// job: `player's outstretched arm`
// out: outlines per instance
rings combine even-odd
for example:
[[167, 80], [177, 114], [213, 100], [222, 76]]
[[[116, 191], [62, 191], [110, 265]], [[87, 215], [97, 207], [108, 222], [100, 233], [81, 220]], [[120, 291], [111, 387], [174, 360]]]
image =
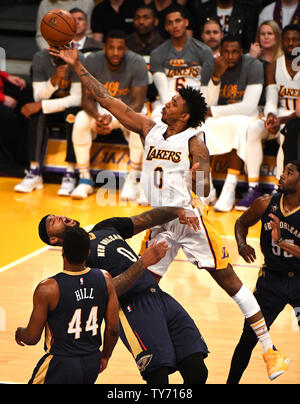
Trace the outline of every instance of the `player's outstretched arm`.
[[66, 47], [58, 49], [52, 48], [48, 48], [50, 54], [54, 56], [59, 57], [69, 64], [78, 75], [82, 83], [90, 92], [97, 102], [98, 102], [112, 114], [116, 117], [117, 120], [129, 130], [138, 133], [143, 139], [155, 124], [152, 120], [143, 114], [134, 111], [119, 99], [112, 97], [104, 85], [100, 83], [97, 79], [90, 74], [80, 61], [78, 54], [78, 51], [72, 43], [72, 49]]
[[196, 231], [200, 229], [199, 219], [194, 215], [192, 211], [184, 208], [172, 207], [159, 207], [147, 211], [135, 216], [130, 217], [134, 226], [133, 233], [134, 235], [157, 225], [161, 225], [166, 223], [177, 218], [179, 218], [180, 223], [188, 225], [192, 229]]
[[255, 225], [261, 218], [264, 212], [268, 206], [272, 197], [269, 195], [257, 198], [252, 204], [237, 220], [235, 224], [235, 236], [239, 253], [247, 263], [254, 262], [256, 258], [256, 254], [254, 248], [247, 244], [247, 237], [249, 228]]

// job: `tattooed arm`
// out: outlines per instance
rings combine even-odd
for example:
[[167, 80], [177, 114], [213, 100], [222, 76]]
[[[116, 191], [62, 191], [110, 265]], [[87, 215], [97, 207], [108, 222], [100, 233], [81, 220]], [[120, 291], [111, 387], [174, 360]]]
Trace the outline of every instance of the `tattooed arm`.
[[116, 276], [112, 279], [118, 297], [125, 293], [142, 274], [148, 267], [155, 264], [161, 260], [165, 255], [169, 248], [169, 247], [166, 241], [159, 242], [161, 243], [154, 242], [151, 246], [147, 248], [143, 254], [138, 260], [122, 273]]
[[166, 223], [174, 219], [179, 218], [180, 223], [187, 224], [191, 228], [196, 231], [200, 228], [198, 218], [190, 211], [183, 208], [171, 207], [159, 207], [145, 212], [141, 214], [131, 217], [134, 226], [133, 230], [133, 234], [139, 233], [149, 228]]
[[78, 51], [73, 45], [72, 49], [66, 48], [59, 49], [51, 48], [48, 49], [51, 55], [59, 57], [71, 66], [79, 77], [82, 83], [90, 92], [97, 102], [98, 102], [113, 115], [115, 116], [117, 120], [129, 130], [138, 133], [143, 139], [155, 124], [153, 121], [143, 114], [137, 113], [120, 100], [111, 96], [107, 89], [94, 77], [93, 77], [81, 63], [78, 56]]

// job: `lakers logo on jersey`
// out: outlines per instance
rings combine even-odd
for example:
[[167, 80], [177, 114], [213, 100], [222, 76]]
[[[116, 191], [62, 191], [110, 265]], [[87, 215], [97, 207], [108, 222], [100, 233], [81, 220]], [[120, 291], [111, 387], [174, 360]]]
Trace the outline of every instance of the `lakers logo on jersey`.
[[222, 249], [222, 259], [226, 259], [229, 258], [229, 254], [225, 246], [223, 246]]
[[153, 146], [150, 146], [149, 151], [147, 155], [146, 160], [150, 160], [150, 161], [154, 159], [165, 160], [170, 160], [175, 163], [177, 163], [181, 161], [181, 152], [178, 152], [166, 150], [157, 149]]
[[296, 102], [298, 98], [300, 95], [300, 90], [295, 88], [289, 88], [284, 85], [280, 85], [278, 92], [280, 98], [286, 110], [289, 110], [294, 111], [296, 108]]
[[279, 88], [279, 96], [282, 97], [287, 97], [298, 98], [300, 95], [300, 89], [290, 88], [286, 88], [286, 86], [282, 85]]

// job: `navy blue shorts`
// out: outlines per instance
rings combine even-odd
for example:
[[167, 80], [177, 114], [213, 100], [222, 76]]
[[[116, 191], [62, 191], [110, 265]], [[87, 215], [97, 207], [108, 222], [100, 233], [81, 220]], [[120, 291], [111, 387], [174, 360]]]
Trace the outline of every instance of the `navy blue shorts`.
[[48, 354], [48, 353], [43, 356], [34, 369], [33, 374], [28, 384], [94, 384], [98, 376], [100, 368], [101, 358], [101, 352], [99, 351], [90, 355], [75, 357], [60, 356]]
[[196, 353], [201, 352], [205, 358], [209, 352], [207, 346], [200, 333], [196, 325], [190, 316], [177, 301], [158, 287], [151, 289], [143, 294], [136, 295], [130, 299], [126, 300], [126, 303], [122, 302], [120, 312], [121, 332], [120, 336], [123, 342], [130, 351], [135, 359], [138, 367], [144, 378], [144, 372], [151, 372], [162, 367], [169, 367], [169, 373], [174, 373], [177, 369], [177, 364], [190, 355]]
[[287, 304], [290, 304], [294, 309], [299, 323], [300, 317], [299, 318], [300, 311], [300, 270], [296, 273], [286, 271], [286, 273], [278, 273], [269, 270], [265, 267], [263, 267], [259, 275], [254, 293], [255, 296], [260, 306], [267, 325], [269, 328]]

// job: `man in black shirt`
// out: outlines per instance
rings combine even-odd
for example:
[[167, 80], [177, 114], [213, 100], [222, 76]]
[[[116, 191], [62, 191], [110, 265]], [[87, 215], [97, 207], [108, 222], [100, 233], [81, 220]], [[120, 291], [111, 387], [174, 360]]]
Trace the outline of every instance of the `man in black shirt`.
[[[207, 347], [195, 323], [179, 303], [169, 295], [161, 290], [153, 276], [146, 268], [159, 261], [166, 253], [168, 246], [165, 242], [150, 246], [140, 258], [134, 252], [125, 240], [146, 229], [169, 221], [178, 217], [182, 223], [187, 223], [197, 231], [199, 224], [195, 218], [188, 218], [185, 209], [179, 208], [156, 208], [136, 216], [131, 217], [107, 219], [95, 225], [89, 233], [91, 252], [86, 263], [91, 267], [106, 269], [112, 276], [120, 304], [121, 339], [133, 356], [142, 375], [148, 384], [167, 384], [169, 374], [179, 370], [185, 383], [194, 384], [205, 383], [208, 372], [203, 360], [208, 354]], [[39, 233], [42, 240], [49, 245], [62, 245], [66, 228], [80, 225], [77, 221], [62, 216], [48, 215], [41, 220], [39, 227]]]
[[127, 34], [131, 34], [133, 31], [133, 17], [135, 11], [141, 3], [141, 0], [104, 0], [99, 4], [94, 7], [91, 18], [91, 27], [93, 34], [93, 38], [101, 42], [105, 42], [107, 33], [111, 30], [116, 29], [122, 30]]
[[[134, 32], [126, 38], [126, 44], [128, 49], [143, 56], [150, 57], [150, 53], [161, 44], [164, 40], [161, 36], [156, 29], [158, 23], [158, 19], [156, 15], [155, 10], [151, 6], [143, 5], [135, 11], [133, 22]], [[148, 62], [146, 59], [146, 63]]]

